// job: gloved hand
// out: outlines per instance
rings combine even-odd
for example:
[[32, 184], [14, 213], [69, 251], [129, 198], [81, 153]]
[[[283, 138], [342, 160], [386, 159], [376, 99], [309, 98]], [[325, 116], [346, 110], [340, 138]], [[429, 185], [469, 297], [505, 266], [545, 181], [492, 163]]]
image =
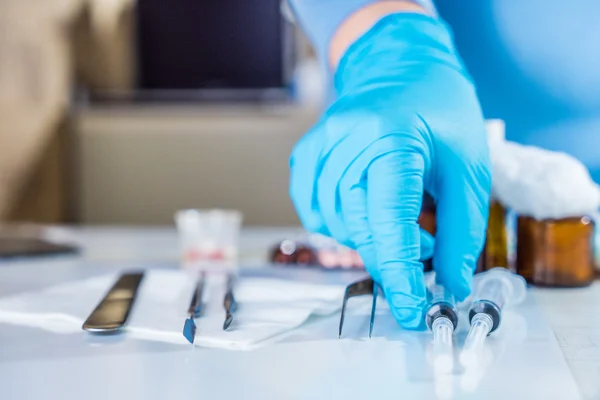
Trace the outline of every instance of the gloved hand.
[[352, 45], [341, 60], [335, 79], [338, 98], [324, 114], [316, 126], [297, 143], [291, 157], [291, 195], [303, 225], [310, 231], [325, 234], [359, 251], [369, 273], [382, 287], [394, 317], [405, 328], [414, 329], [422, 327], [426, 295], [422, 259], [431, 251], [432, 241], [417, 224], [424, 190], [433, 196], [437, 206], [437, 229], [434, 252], [434, 267], [438, 280], [461, 301], [470, 293], [474, 269], [484, 242], [491, 185], [490, 165], [484, 122], [473, 85], [455, 51], [449, 31], [444, 23], [428, 16], [415, 14], [394, 14], [384, 18]]

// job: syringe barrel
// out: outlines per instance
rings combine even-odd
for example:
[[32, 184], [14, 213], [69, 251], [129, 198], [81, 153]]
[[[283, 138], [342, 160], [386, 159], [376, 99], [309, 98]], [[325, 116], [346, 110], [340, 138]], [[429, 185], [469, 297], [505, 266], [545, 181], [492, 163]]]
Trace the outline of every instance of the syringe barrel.
[[513, 273], [506, 268], [496, 267], [474, 277], [474, 282], [473, 301], [475, 302], [484, 300], [495, 304], [500, 311], [506, 306], [513, 306], [519, 304], [525, 300], [526, 296], [526, 283], [523, 277]]
[[511, 292], [510, 282], [500, 272], [481, 276], [481, 281], [476, 284], [473, 302], [469, 310], [469, 319], [471, 323], [474, 316], [481, 313], [487, 314], [491, 319], [493, 323], [491, 328], [490, 333], [494, 331], [499, 327], [501, 320], [501, 313], [503, 308], [507, 301], [507, 299]]
[[454, 296], [442, 286], [434, 283], [428, 286], [431, 297], [430, 304], [426, 313], [426, 323], [429, 329], [432, 329], [433, 324], [436, 319], [442, 317], [446, 318], [453, 324], [453, 330], [456, 329], [458, 322], [458, 313], [456, 309]]
[[441, 285], [435, 283], [431, 283], [428, 288], [431, 296], [430, 302], [431, 304], [442, 303], [447, 303], [453, 308], [455, 304], [455, 300], [453, 295]]
[[474, 295], [474, 302], [483, 300], [494, 303], [497, 308], [501, 311], [506, 303], [506, 302], [511, 290], [506, 281], [497, 277], [490, 276], [490, 277], [477, 286], [477, 289]]
[[495, 303], [487, 300], [480, 300], [473, 302], [469, 310], [469, 320], [472, 326], [475, 315], [486, 314], [490, 319], [491, 323], [490, 328], [488, 334], [494, 331], [499, 327], [501, 320], [501, 309], [497, 307]]

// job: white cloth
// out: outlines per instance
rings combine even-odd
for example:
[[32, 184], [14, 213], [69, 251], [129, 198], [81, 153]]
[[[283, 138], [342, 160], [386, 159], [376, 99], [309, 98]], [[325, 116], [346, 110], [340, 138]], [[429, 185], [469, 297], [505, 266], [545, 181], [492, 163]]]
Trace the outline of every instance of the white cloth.
[[[345, 285], [326, 285], [276, 279], [251, 277], [238, 279], [234, 293], [238, 305], [233, 324], [227, 332], [222, 330], [225, 313], [222, 305], [225, 286], [223, 276], [210, 275], [206, 286], [204, 315], [195, 320], [197, 327], [195, 344], [199, 346], [246, 350], [259, 346], [266, 340], [290, 331], [301, 325], [312, 315], [328, 315], [340, 309]], [[0, 323], [34, 327], [58, 333], [81, 333], [83, 322], [119, 276], [111, 274], [104, 276], [59, 285], [37, 292], [26, 293], [0, 299]], [[164, 270], [148, 270], [145, 275], [124, 334], [141, 339], [189, 345], [182, 333], [184, 323], [195, 284], [195, 278], [182, 271]]]

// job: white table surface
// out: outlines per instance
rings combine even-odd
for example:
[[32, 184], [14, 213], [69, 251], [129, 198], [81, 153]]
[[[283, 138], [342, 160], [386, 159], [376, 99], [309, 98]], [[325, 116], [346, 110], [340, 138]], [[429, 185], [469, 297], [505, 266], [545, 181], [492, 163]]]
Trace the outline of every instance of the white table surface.
[[[204, 349], [182, 350], [180, 346], [130, 340], [125, 335], [99, 339], [83, 335], [75, 342], [71, 336], [49, 335], [31, 329], [0, 324], [0, 399], [58, 398], [65, 399], [136, 398], [145, 399], [186, 397], [198, 392], [198, 399], [207, 390], [211, 398], [255, 398], [258, 392], [265, 395], [256, 398], [319, 398], [325, 393], [311, 393], [309, 388], [302, 394], [286, 392], [285, 379], [286, 362], [277, 356], [294, 349], [290, 347], [268, 347], [261, 352], [239, 353]], [[172, 228], [73, 228], [53, 227], [45, 229], [45, 234], [53, 240], [74, 242], [82, 247], [80, 255], [0, 262], [0, 296], [16, 294], [125, 268], [176, 266], [178, 257], [177, 236]], [[600, 399], [600, 321], [597, 310], [600, 303], [600, 282], [587, 288], [577, 289], [532, 289], [533, 297], [545, 315], [540, 317], [548, 320], [557, 339], [572, 375], [563, 379], [574, 378], [583, 399]], [[295, 228], [283, 229], [253, 228], [245, 230], [241, 244], [242, 257], [249, 268], [258, 267], [266, 256], [268, 246], [283, 238], [301, 236], [301, 230]], [[206, 388], [195, 387], [195, 377], [207, 372], [207, 368], [222, 368], [223, 377], [237, 372], [236, 381], [228, 385], [205, 384]], [[345, 382], [331, 382], [331, 392], [325, 398], [389, 398], [372, 392], [343, 393]], [[346, 371], [349, 380], [366, 378], [385, 379], [386, 372], [371, 368], [369, 373]], [[269, 385], [258, 385], [265, 379], [242, 383], [244, 367], [255, 376], [273, 376]], [[203, 362], [204, 356], [221, 360], [218, 367]], [[328, 371], [320, 371], [306, 358], [306, 368], [314, 368], [326, 378]], [[256, 391], [252, 396], [240, 390], [249, 386]], [[358, 275], [350, 273], [343, 276], [343, 280], [354, 280]], [[532, 381], [536, 380], [537, 371], [526, 371]], [[390, 394], [390, 388], [382, 384], [381, 393]], [[229, 358], [236, 369], [224, 368]], [[513, 398], [520, 398], [516, 387]]]

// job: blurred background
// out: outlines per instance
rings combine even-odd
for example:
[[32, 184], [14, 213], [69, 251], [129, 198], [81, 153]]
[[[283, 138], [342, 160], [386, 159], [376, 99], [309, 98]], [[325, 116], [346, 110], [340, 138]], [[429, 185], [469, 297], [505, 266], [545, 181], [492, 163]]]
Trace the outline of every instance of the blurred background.
[[183, 0], [5, 0], [0, 3], [0, 207], [0, 220], [57, 223], [152, 225], [171, 223], [175, 211], [182, 208], [233, 208], [241, 210], [248, 225], [298, 225], [288, 194], [288, 157], [295, 142], [316, 120], [322, 97], [323, 79], [308, 43], [280, 10], [280, 0], [230, 0], [226, 2]]

